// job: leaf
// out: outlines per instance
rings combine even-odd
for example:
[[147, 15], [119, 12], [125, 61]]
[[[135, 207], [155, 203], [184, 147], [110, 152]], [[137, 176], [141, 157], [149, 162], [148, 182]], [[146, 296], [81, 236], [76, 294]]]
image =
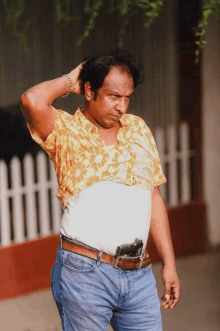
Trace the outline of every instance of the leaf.
[[57, 12], [56, 10], [57, 16], [57, 21], [60, 22], [62, 21], [63, 17], [63, 15], [61, 11], [61, 7], [59, 3], [57, 6]]
[[22, 9], [18, 10], [14, 13], [13, 17], [14, 15], [14, 18], [18, 18], [19, 17], [23, 14], [24, 10]]
[[205, 18], [209, 16], [211, 13], [212, 15], [212, 10], [210, 9], [206, 10], [203, 12], [203, 17], [205, 17]]
[[20, 41], [21, 39], [21, 44], [24, 46], [28, 45], [27, 44], [27, 36], [25, 34], [21, 34]]
[[204, 26], [203, 22], [199, 23], [198, 26], [199, 28], [203, 28], [203, 24]]
[[152, 2], [150, 5], [152, 8], [157, 9], [157, 3]]

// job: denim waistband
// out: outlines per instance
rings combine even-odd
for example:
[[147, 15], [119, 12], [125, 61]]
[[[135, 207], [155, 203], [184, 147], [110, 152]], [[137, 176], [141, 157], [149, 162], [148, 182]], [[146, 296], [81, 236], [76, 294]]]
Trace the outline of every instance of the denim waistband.
[[[93, 250], [99, 252], [99, 250], [98, 249], [85, 244], [84, 243], [77, 240], [78, 239], [73, 239], [65, 236], [62, 234], [60, 234], [61, 242], [62, 244], [62, 238], [64, 238], [69, 241], [77, 244], [86, 248], [92, 249]], [[142, 256], [144, 252], [146, 247], [143, 247], [140, 256]], [[107, 254], [104, 250], [103, 253], [113, 256], [117, 255], [116, 254], [115, 252], [115, 255], [113, 255], [108, 253]], [[146, 258], [147, 257], [150, 255], [146, 254]], [[62, 248], [62, 245], [61, 246]]]

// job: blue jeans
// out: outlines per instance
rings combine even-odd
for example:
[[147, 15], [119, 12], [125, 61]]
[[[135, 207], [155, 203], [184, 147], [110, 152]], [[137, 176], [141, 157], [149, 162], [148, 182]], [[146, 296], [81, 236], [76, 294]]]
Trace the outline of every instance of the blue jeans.
[[162, 331], [162, 326], [160, 308], [160, 303], [158, 298], [155, 279], [152, 273], [151, 264], [138, 270], [128, 270], [116, 269], [113, 265], [104, 263], [99, 260], [96, 260], [63, 250], [59, 245], [56, 262], [51, 271], [51, 284], [53, 296], [60, 314], [62, 325], [64, 331], [106, 331], [110, 323], [114, 331], [124, 331]]

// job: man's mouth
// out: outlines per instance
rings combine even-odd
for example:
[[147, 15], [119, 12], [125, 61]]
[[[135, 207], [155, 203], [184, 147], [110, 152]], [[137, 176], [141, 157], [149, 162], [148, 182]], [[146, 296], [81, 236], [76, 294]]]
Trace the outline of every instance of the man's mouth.
[[119, 116], [111, 115], [110, 115], [113, 119], [118, 120], [121, 118]]

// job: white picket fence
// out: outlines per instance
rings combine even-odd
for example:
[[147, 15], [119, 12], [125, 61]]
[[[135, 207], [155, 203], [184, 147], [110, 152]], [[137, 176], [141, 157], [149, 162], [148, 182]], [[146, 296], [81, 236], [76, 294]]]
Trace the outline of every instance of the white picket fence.
[[[162, 166], [163, 171], [167, 179], [167, 183], [161, 185], [160, 190], [168, 207], [173, 207], [179, 205], [183, 205], [189, 203], [191, 200], [191, 185], [193, 180], [194, 180], [193, 176], [190, 172], [190, 164], [191, 158], [196, 155], [194, 150], [190, 150], [190, 133], [188, 124], [183, 121], [177, 129], [175, 126], [169, 126], [166, 131], [159, 128], [157, 128], [154, 135]], [[180, 167], [180, 173], [178, 172]]]
[[[33, 158], [29, 153], [25, 155], [22, 165], [18, 158], [14, 156], [8, 168], [4, 161], [0, 161], [0, 237], [2, 246], [7, 246], [12, 243], [19, 243], [41, 237], [48, 236], [54, 233], [58, 233], [59, 229], [62, 210], [60, 201], [55, 197], [58, 187], [55, 170], [52, 163], [44, 152], [39, 152], [36, 158], [36, 166]], [[11, 182], [11, 188], [9, 188], [9, 178]], [[37, 176], [37, 182], [35, 182], [35, 173]], [[48, 180], [49, 175], [50, 179]]]
[[[17, 157], [14, 157], [8, 166], [2, 159], [0, 162], [0, 240], [1, 246], [7, 246], [13, 243], [19, 243], [37, 238], [51, 235], [59, 232], [60, 222], [62, 214], [61, 202], [55, 197], [58, 187], [54, 166], [48, 156], [42, 151], [37, 154], [36, 161], [29, 153], [25, 156], [22, 163]], [[165, 175], [168, 179], [168, 184], [161, 185], [161, 192], [168, 206], [174, 206], [187, 203], [191, 201], [190, 187], [191, 183], [190, 168], [190, 158], [194, 156], [194, 152], [189, 150], [189, 129], [186, 123], [182, 123], [178, 130], [173, 126], [169, 127], [166, 132], [160, 129], [156, 129], [154, 136], [156, 141], [162, 165]], [[181, 178], [178, 174], [178, 161], [181, 166]], [[167, 166], [168, 164], [168, 172], [166, 173]]]

